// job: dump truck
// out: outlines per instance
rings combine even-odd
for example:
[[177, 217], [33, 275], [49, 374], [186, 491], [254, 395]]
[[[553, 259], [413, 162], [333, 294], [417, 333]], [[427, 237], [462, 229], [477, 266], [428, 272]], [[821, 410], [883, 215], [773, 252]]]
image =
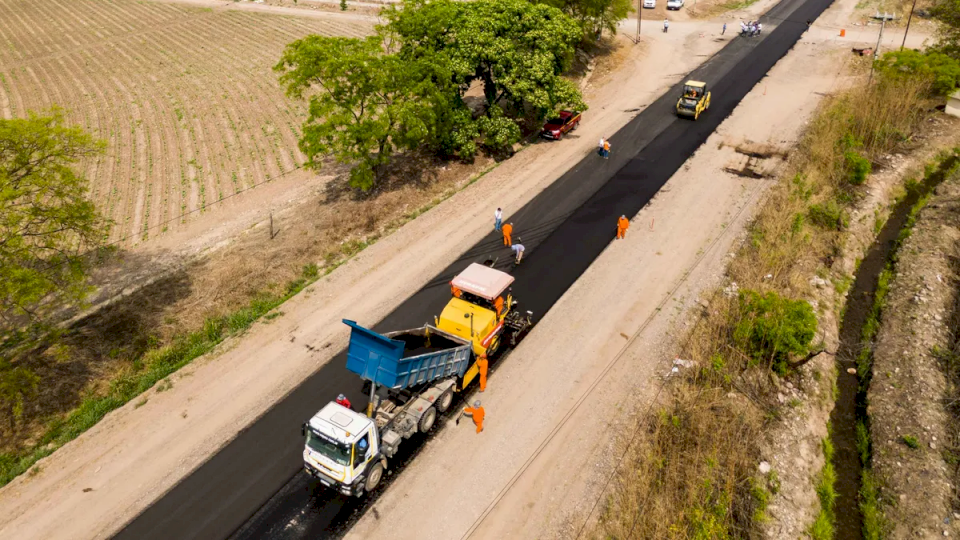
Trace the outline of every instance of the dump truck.
[[467, 389], [480, 372], [476, 360], [482, 355], [490, 357], [500, 351], [505, 339], [512, 345], [532, 326], [532, 312], [521, 314], [509, 288], [513, 276], [475, 262], [453, 279], [451, 286], [452, 297], [432, 325], [381, 334], [346, 319], [342, 321], [351, 328], [346, 367], [368, 385], [369, 400], [364, 414], [331, 401], [301, 427], [305, 442], [303, 453], [305, 471], [325, 486], [349, 496], [361, 496], [376, 489], [391, 458], [396, 454], [401, 443], [415, 434], [430, 432], [438, 416], [451, 408], [455, 393]]

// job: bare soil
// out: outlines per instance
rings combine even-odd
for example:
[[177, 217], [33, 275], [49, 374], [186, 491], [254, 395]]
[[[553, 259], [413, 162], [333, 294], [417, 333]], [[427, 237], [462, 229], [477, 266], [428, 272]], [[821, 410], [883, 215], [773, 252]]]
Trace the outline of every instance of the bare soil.
[[312, 17], [280, 17], [221, 7], [225, 3], [189, 4], [119, 0], [108, 5], [90, 0], [35, 3], [1, 0], [0, 10], [6, 14], [0, 25], [0, 116], [24, 117], [29, 110], [43, 110], [55, 105], [66, 109], [68, 122], [81, 126], [107, 142], [105, 155], [85, 165], [92, 199], [114, 223], [111, 239], [125, 248], [181, 227], [225, 201], [251, 197], [252, 188], [277, 180], [293, 184], [308, 181], [310, 175], [299, 169], [305, 159], [298, 148], [299, 126], [305, 114], [304, 103], [286, 97], [271, 69], [286, 43], [308, 34], [359, 36], [372, 32], [372, 22], [328, 15], [323, 19]]
[[883, 319], [874, 350], [873, 376], [868, 396], [868, 406], [873, 448], [873, 469], [880, 483], [882, 508], [891, 538], [941, 537], [960, 533], [957, 517], [957, 435], [955, 410], [949, 405], [956, 399], [956, 363], [952, 360], [956, 339], [951, 319], [956, 313], [958, 283], [960, 279], [956, 262], [960, 252], [960, 179], [955, 174], [938, 187], [919, 217], [909, 238], [902, 244], [883, 312]]

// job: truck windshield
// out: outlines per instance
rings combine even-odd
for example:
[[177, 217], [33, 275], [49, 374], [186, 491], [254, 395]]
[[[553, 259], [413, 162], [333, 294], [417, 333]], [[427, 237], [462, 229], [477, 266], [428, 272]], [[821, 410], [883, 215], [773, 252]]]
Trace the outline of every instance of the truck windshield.
[[332, 460], [341, 465], [349, 465], [350, 461], [350, 447], [338, 444], [334, 440], [324, 437], [318, 435], [309, 429], [307, 432], [307, 446], [312, 450]]

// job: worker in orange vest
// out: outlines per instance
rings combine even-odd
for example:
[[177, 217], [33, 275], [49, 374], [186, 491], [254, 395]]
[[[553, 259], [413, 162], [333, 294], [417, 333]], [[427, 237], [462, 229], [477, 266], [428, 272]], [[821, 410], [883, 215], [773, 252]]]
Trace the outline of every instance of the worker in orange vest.
[[462, 291], [458, 288], [451, 282], [451, 291], [453, 296], [457, 298], [461, 298]]
[[494, 305], [498, 318], [501, 316], [504, 308], [504, 301], [502, 296], [498, 296], [494, 301]]
[[509, 247], [512, 243], [511, 235], [513, 230], [512, 223], [507, 223], [502, 226], [502, 231], [504, 239], [504, 245]]
[[486, 387], [488, 368], [488, 360], [485, 353], [480, 355], [477, 361], [478, 368], [479, 372], [479, 382], [480, 392], [484, 392]]
[[465, 407], [455, 421], [458, 426], [461, 416], [464, 414], [471, 416], [476, 426], [476, 433], [479, 433], [483, 431], [483, 421], [485, 414], [484, 408], [481, 406], [481, 402], [478, 400], [474, 402], [473, 407]]
[[617, 226], [617, 239], [621, 239], [625, 237], [625, 234], [629, 226], [629, 220], [623, 215], [618, 219]]

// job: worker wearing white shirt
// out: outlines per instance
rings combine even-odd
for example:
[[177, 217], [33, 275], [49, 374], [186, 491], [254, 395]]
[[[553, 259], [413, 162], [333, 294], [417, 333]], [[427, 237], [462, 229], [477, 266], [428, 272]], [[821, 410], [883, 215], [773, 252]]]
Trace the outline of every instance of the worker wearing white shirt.
[[511, 249], [516, 253], [516, 258], [515, 263], [518, 264], [520, 263], [524, 252], [524, 246], [520, 243], [511, 245]]

